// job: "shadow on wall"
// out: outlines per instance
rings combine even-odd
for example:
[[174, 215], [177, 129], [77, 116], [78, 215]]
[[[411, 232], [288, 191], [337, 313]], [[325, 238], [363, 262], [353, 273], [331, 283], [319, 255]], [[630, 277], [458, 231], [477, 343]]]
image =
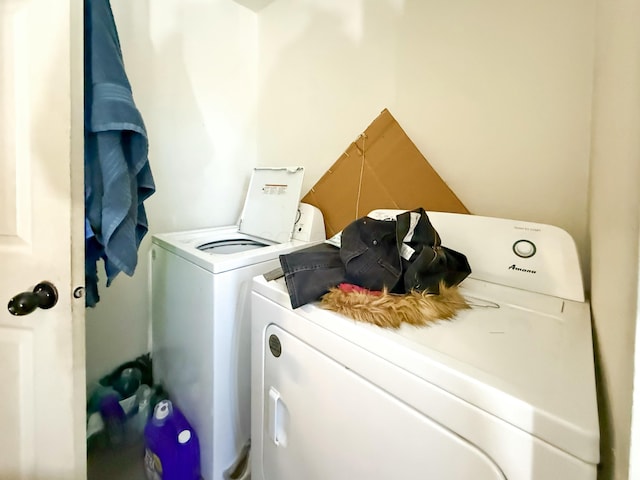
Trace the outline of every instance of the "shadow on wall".
[[[86, 309], [85, 337], [86, 341], [86, 373], [87, 385], [90, 385], [126, 359], [134, 358], [147, 350], [147, 321], [145, 291], [140, 289], [138, 279], [146, 266], [146, 251], [151, 233], [149, 231], [138, 249], [138, 261], [133, 278], [121, 273], [117, 276], [110, 287], [106, 287], [106, 277], [103, 260], [98, 262], [98, 289], [100, 300], [95, 307]], [[113, 11], [124, 59], [125, 70], [132, 87], [133, 98], [144, 119], [151, 144], [154, 136], [149, 130], [149, 126], [144, 106], [144, 90], [133, 74], [136, 70], [129, 67], [131, 63], [139, 63], [132, 58], [129, 37], [129, 29], [136, 28], [136, 48], [153, 51], [149, 36], [148, 3], [144, 0], [133, 4], [110, 1]], [[157, 185], [157, 170], [154, 166], [152, 150], [149, 155], [152, 172]], [[152, 199], [145, 202], [147, 215], [152, 223], [149, 205]], [[146, 86], [152, 91], [153, 83]]]
[[184, 206], [192, 201], [196, 204], [205, 197], [206, 190], [215, 188], [215, 177], [203, 174], [210, 171], [210, 165], [215, 162], [216, 154], [211, 138], [205, 127], [205, 120], [196, 97], [184, 57], [184, 37], [189, 31], [183, 24], [181, 12], [155, 5], [148, 0], [121, 3], [115, 15], [124, 52], [125, 64], [138, 106], [145, 120], [150, 139], [150, 160], [156, 183], [156, 194], [148, 201], [149, 225], [152, 232], [180, 230], [201, 227]]
[[[244, 39], [242, 26], [252, 24], [253, 13], [230, 2], [167, 1], [163, 2], [111, 0], [122, 47], [125, 65], [136, 103], [146, 123], [150, 146], [149, 158], [156, 185], [156, 192], [146, 203], [150, 231], [140, 246], [138, 265], [134, 277], [118, 276], [110, 288], [99, 285], [102, 299], [95, 309], [87, 312], [87, 377], [90, 382], [124, 361], [148, 351], [149, 302], [147, 272], [151, 236], [156, 233], [236, 223], [250, 170], [255, 162], [253, 135], [255, 105], [248, 100], [244, 86], [254, 80], [247, 66], [247, 46], [252, 44]], [[244, 141], [245, 127], [250, 141]]]
[[258, 126], [257, 138], [261, 164], [278, 163], [294, 158], [301, 158], [306, 170], [303, 194], [314, 184], [357, 136], [386, 107], [392, 107], [395, 102], [395, 28], [389, 28], [389, 19], [398, 19], [399, 12], [386, 2], [350, 2], [313, 5], [280, 0], [263, 11], [259, 16]]
[[602, 480], [613, 479], [615, 461], [615, 451], [616, 447], [615, 442], [614, 427], [612, 421], [611, 398], [609, 381], [606, 374], [606, 370], [602, 366], [603, 361], [602, 352], [602, 348], [599, 341], [598, 327], [594, 326], [594, 353], [596, 369], [596, 382], [597, 386], [599, 418], [601, 440], [600, 441], [600, 463], [598, 466], [598, 478]]
[[[148, 263], [147, 258], [152, 234], [165, 228], [180, 227], [189, 222], [184, 205], [204, 188], [202, 172], [213, 156], [213, 148], [203, 128], [203, 122], [190, 86], [185, 66], [180, 61], [182, 44], [180, 32], [171, 32], [158, 46], [154, 45], [150, 24], [152, 14], [149, 0], [142, 0], [135, 2], [112, 2], [113, 9], [124, 58], [125, 68], [131, 84], [134, 98], [146, 124], [150, 146], [149, 159], [156, 184], [156, 193], [145, 203], [150, 229], [138, 250], [138, 264], [133, 278], [120, 273], [110, 287], [106, 288], [103, 262], [99, 263], [99, 289], [101, 300], [94, 309], [86, 309], [87, 381], [92, 382], [124, 361], [148, 351], [149, 305], [147, 278]], [[193, 149], [190, 145], [197, 145], [197, 152]]]

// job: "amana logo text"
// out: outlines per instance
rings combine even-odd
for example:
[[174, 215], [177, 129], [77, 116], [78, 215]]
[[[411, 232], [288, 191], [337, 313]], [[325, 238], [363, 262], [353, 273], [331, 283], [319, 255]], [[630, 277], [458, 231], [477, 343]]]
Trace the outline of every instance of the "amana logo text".
[[525, 273], [537, 274], [535, 273], [538, 273], [534, 270], [520, 268], [518, 267], [514, 264], [512, 264], [512, 265], [508, 267], [508, 269], [517, 271]]

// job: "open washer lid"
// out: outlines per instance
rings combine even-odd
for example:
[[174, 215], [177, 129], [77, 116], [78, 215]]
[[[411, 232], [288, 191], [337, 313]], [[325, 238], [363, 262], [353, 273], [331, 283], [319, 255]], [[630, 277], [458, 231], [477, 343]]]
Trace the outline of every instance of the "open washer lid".
[[283, 243], [291, 240], [299, 203], [304, 172], [304, 168], [300, 166], [294, 167], [254, 168], [240, 219], [239, 231], [248, 235], [254, 236], [278, 243]]

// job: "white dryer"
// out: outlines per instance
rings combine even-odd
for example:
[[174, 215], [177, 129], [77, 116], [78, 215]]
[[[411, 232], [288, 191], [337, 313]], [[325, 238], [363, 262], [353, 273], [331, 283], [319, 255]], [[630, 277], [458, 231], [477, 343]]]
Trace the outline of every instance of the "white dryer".
[[279, 267], [278, 256], [323, 240], [325, 236], [322, 215], [317, 208], [299, 202], [303, 168], [254, 169], [239, 225], [157, 235], [153, 236], [151, 249], [152, 345], [154, 380], [164, 386], [173, 402], [181, 409], [194, 428], [200, 440], [202, 473], [205, 480], [222, 480], [224, 471], [236, 463], [250, 441], [250, 314], [249, 295], [252, 277]]
[[[459, 287], [472, 307], [453, 318], [427, 327], [404, 326], [394, 331], [354, 321], [310, 303], [292, 311], [284, 279], [268, 281], [259, 276], [254, 279], [252, 298], [252, 480], [378, 480], [421, 479], [456, 480], [595, 480], [599, 454], [599, 434], [590, 310], [584, 298], [580, 268], [574, 242], [565, 231], [548, 225], [467, 215], [428, 212], [429, 217], [442, 239], [442, 244], [466, 255], [474, 272]], [[398, 211], [373, 212], [376, 218], [394, 217]]]

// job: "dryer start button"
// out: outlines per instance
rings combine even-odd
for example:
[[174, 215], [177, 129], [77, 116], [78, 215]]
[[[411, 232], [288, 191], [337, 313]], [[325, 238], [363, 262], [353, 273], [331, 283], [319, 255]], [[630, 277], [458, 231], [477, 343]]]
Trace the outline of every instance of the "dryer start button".
[[522, 258], [529, 258], [536, 254], [536, 247], [534, 243], [528, 240], [521, 239], [517, 241], [513, 244], [513, 250], [516, 255]]

